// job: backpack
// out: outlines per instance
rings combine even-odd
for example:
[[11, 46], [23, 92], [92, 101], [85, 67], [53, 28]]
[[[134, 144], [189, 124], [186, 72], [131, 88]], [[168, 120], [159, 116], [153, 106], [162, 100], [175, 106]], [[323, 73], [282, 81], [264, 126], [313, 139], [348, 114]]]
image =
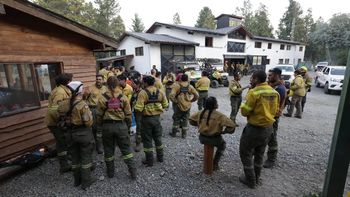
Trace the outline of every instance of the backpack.
[[70, 107], [68, 111], [69, 112], [67, 112], [63, 115], [59, 116], [57, 124], [57, 127], [63, 131], [64, 131], [64, 132], [69, 130], [72, 126], [71, 119], [71, 115], [74, 108], [77, 104], [81, 102], [81, 100], [75, 103], [70, 102]]
[[107, 99], [106, 104], [106, 110], [110, 109], [113, 110], [118, 110], [123, 108], [122, 101], [121, 99], [123, 95], [121, 94], [118, 95], [118, 97], [110, 97], [105, 93], [102, 95]]
[[189, 92], [189, 85], [187, 86], [181, 86], [180, 84], [180, 91], [176, 94], [175, 98], [177, 98], [181, 93], [185, 94]]
[[146, 104], [153, 103], [159, 103], [159, 89], [157, 89], [157, 91], [155, 93], [151, 94], [151, 92], [147, 89], [145, 89], [146, 92], [148, 96], [148, 100]]

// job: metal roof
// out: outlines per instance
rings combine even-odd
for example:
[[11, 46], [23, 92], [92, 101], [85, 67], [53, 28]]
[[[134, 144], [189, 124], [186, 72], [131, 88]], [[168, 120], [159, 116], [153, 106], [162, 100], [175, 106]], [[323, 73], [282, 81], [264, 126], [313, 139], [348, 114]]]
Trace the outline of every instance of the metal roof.
[[222, 33], [216, 29], [212, 29], [202, 28], [186, 26], [181, 25], [169, 24], [157, 22], [156, 22], [145, 32], [149, 33], [153, 33], [157, 26], [159, 26], [163, 25], [170, 28], [173, 28], [185, 30], [192, 32], [204, 33], [208, 34], [221, 35], [227, 35], [224, 33]]
[[229, 18], [243, 19], [243, 18], [244, 17], [235, 15], [229, 14], [222, 14], [215, 18], [216, 20], [224, 16], [231, 17]]
[[120, 42], [126, 36], [131, 36], [149, 43], [160, 43], [169, 44], [188, 45], [199, 45], [199, 43], [194, 42], [186, 40], [171, 36], [162, 34], [143, 33], [135, 32], [127, 32], [121, 37]]
[[288, 40], [277, 39], [273, 38], [258, 36], [253, 36], [253, 39], [258, 40], [268, 41], [282, 43], [292, 44], [301, 45], [306, 45], [300, 42]]

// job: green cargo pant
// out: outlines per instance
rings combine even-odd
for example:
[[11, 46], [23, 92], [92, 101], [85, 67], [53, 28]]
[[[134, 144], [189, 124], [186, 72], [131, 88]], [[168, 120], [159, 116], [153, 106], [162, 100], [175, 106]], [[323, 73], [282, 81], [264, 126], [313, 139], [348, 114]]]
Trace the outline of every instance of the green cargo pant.
[[272, 126], [266, 127], [260, 127], [252, 125], [248, 123], [244, 129], [240, 141], [240, 146], [239, 148], [241, 161], [243, 165], [245, 174], [247, 178], [255, 178], [255, 173], [256, 169], [261, 170], [263, 163], [263, 158], [267, 143], [273, 131]]
[[130, 137], [128, 133], [128, 128], [125, 122], [126, 121], [114, 121], [113, 123], [109, 122], [104, 122], [103, 125], [102, 135], [103, 141], [104, 151], [105, 161], [107, 162], [116, 160], [115, 159], [115, 147], [117, 144], [123, 156], [123, 159], [129, 168], [135, 168], [134, 158], [133, 153], [131, 149], [131, 146]]
[[96, 108], [94, 107], [90, 107], [91, 113], [92, 111], [93, 118], [93, 122], [92, 129], [95, 140], [96, 141], [101, 141], [102, 143], [102, 127], [96, 124], [97, 115], [96, 112]]
[[198, 106], [198, 110], [202, 110], [204, 108], [205, 102], [208, 97], [208, 91], [198, 91], [199, 96], [198, 99], [197, 104]]
[[67, 155], [67, 142], [66, 138], [65, 133], [58, 128], [59, 127], [54, 126], [50, 126], [48, 127], [51, 132], [54, 136], [56, 141], [56, 146], [57, 156], [60, 157], [66, 157]]
[[295, 106], [296, 110], [295, 116], [300, 117], [302, 116], [302, 104], [301, 106], [302, 98], [304, 97], [298, 96], [292, 96], [291, 102], [289, 107], [288, 109], [288, 113], [291, 117], [293, 114], [294, 108]]
[[94, 139], [91, 128], [84, 127], [80, 127], [80, 128], [71, 130], [66, 134], [68, 145], [68, 147], [72, 157], [72, 170], [79, 169], [88, 169], [92, 167], [92, 158], [94, 147]]
[[143, 116], [142, 119], [142, 132], [141, 132], [144, 151], [146, 154], [152, 152], [153, 152], [153, 141], [154, 141], [157, 153], [159, 154], [163, 154], [162, 134], [162, 128], [159, 114], [154, 116]]
[[141, 131], [142, 127], [142, 117], [141, 115], [137, 115], [135, 114], [136, 130], [136, 144], [140, 144], [142, 140], [141, 135], [142, 131], [141, 133], [142, 129]]
[[170, 94], [172, 90], [172, 88], [166, 88], [166, 93], [165, 91], [168, 102], [169, 103]]
[[273, 131], [269, 139], [268, 143], [267, 160], [274, 162], [276, 161], [278, 149], [277, 134], [278, 129], [279, 119], [278, 117], [275, 117], [275, 121], [276, 120], [273, 125]]
[[190, 114], [190, 110], [186, 111], [181, 111], [179, 107], [174, 103], [173, 105], [174, 113], [172, 117], [173, 119], [173, 133], [174, 131], [178, 132], [180, 128], [181, 129], [184, 130], [188, 130], [188, 121]]
[[236, 122], [236, 118], [238, 111], [239, 111], [242, 100], [242, 96], [232, 96], [230, 97], [231, 105], [231, 111], [230, 118], [235, 124]]

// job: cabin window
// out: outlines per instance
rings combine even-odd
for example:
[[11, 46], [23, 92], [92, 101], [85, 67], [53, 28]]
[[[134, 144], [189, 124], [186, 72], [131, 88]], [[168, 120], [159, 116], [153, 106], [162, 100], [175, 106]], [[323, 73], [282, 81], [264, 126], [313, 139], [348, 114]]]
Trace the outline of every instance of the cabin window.
[[120, 50], [120, 54], [121, 56], [126, 55], [126, 50], [124, 49], [122, 50]]
[[270, 63], [270, 59], [266, 59], [266, 64], [269, 65]]
[[272, 43], [268, 43], [268, 47], [266, 48], [271, 49], [272, 49]]
[[299, 48], [299, 51], [303, 51], [303, 47], [301, 45]]
[[261, 48], [262, 44], [261, 42], [255, 42], [255, 48]]
[[205, 37], [205, 47], [213, 47], [213, 37]]
[[283, 64], [283, 59], [279, 59], [278, 62], [278, 64]]
[[246, 34], [244, 32], [236, 30], [237, 31], [234, 31], [228, 34], [228, 38], [233, 39], [238, 39], [245, 40], [246, 38]]
[[302, 59], [298, 59], [298, 63], [299, 65], [302, 61]]
[[143, 48], [144, 47], [136, 47], [135, 50], [135, 55], [138, 56], [143, 56], [144, 55]]
[[262, 56], [253, 56], [253, 65], [262, 65]]
[[52, 63], [48, 64], [36, 64], [34, 65], [35, 75], [37, 76], [38, 94], [39, 92], [40, 101], [48, 100], [48, 98], [51, 92], [55, 87], [55, 79], [60, 73], [60, 64], [58, 63]]
[[289, 64], [290, 60], [289, 59], [285, 59], [285, 64]]
[[38, 97], [35, 86], [35, 78], [33, 74], [33, 64], [0, 64], [0, 117], [16, 113], [33, 109], [40, 107], [40, 103]]
[[287, 49], [285, 50], [291, 50], [291, 45], [287, 45]]

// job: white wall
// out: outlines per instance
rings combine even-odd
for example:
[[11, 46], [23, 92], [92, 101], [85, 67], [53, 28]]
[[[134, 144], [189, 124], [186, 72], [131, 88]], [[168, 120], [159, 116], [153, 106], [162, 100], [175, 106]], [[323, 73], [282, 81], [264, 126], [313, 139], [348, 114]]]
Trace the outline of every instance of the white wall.
[[156, 65], [157, 68], [160, 72], [161, 70], [161, 55], [160, 44], [151, 44], [150, 47], [150, 64], [151, 66]]
[[[136, 70], [143, 74], [149, 73], [152, 66], [150, 59], [151, 58], [150, 53], [150, 48], [151, 48], [149, 44], [145, 44], [145, 42], [143, 41], [130, 36], [126, 36], [119, 45], [118, 50], [122, 50], [125, 49], [126, 51], [126, 55], [134, 55], [130, 63], [130, 66], [135, 66], [135, 70]], [[136, 56], [135, 51], [136, 46], [137, 47], [143, 47], [144, 56]]]

